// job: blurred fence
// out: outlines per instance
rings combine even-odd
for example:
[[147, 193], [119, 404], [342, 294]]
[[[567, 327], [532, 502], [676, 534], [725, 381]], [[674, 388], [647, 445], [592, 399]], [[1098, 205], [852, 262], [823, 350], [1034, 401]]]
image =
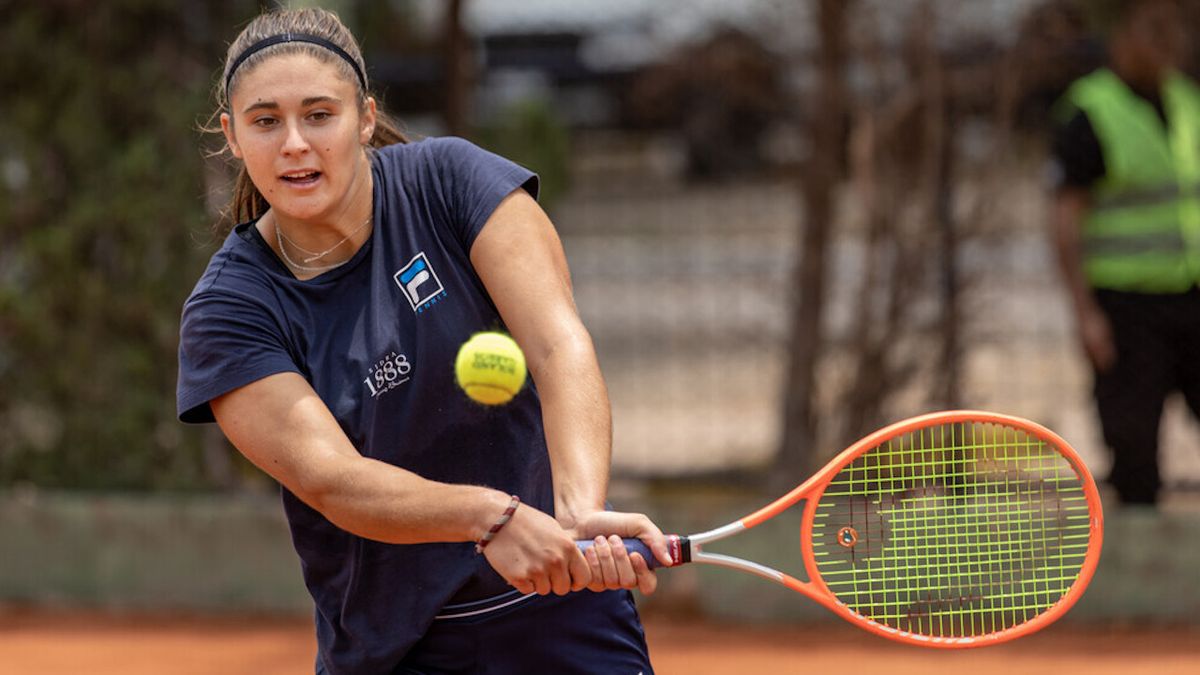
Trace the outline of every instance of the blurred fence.
[[797, 204], [790, 186], [774, 183], [690, 187], [664, 182], [643, 171], [641, 181], [580, 186], [555, 212], [572, 270], [579, 309], [595, 340], [613, 401], [618, 470], [639, 475], [674, 475], [763, 466], [771, 457], [778, 442], [780, 377], [783, 362], [789, 300], [787, 281], [793, 258]]
[[[575, 153], [575, 186], [553, 212], [571, 265], [579, 309], [596, 342], [614, 406], [615, 472], [626, 477], [670, 477], [769, 467], [779, 443], [793, 275], [803, 211], [795, 184], [783, 179], [688, 185], [673, 179], [671, 144], [610, 134], [579, 137]], [[958, 187], [955, 207], [963, 217], [988, 221], [969, 223], [958, 257], [965, 283], [960, 300], [962, 329], [961, 405], [1026, 416], [1055, 429], [1076, 445], [1098, 476], [1105, 476], [1109, 461], [1098, 432], [1090, 394], [1090, 372], [1075, 344], [1073, 323], [1046, 234], [1046, 197], [1035, 160], [1003, 163], [1004, 170]], [[820, 366], [823, 382], [844, 376], [834, 355], [845, 336], [842, 314], [855, 303], [853, 277], [863, 271], [861, 234], [852, 227], [840, 227], [832, 253], [826, 360]], [[1168, 408], [1163, 450], [1165, 475], [1171, 485], [1200, 484], [1200, 453], [1197, 428], [1175, 400]], [[929, 411], [926, 399], [898, 397], [886, 411], [892, 419]], [[842, 200], [842, 214], [853, 212], [855, 195], [848, 191]], [[821, 415], [828, 419], [839, 415], [826, 400]], [[906, 311], [926, 311], [921, 305], [937, 298], [923, 298]], [[823, 457], [840, 450], [840, 446], [819, 448]]]

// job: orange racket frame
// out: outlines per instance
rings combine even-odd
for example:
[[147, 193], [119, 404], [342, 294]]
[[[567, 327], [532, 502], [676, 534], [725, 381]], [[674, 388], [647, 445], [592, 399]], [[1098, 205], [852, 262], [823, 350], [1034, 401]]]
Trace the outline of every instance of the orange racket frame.
[[[857, 626], [892, 640], [934, 648], [964, 648], [997, 644], [1036, 632], [1058, 619], [1074, 605], [1092, 579], [1102, 548], [1103, 518], [1099, 494], [1089, 471], [1075, 450], [1058, 435], [1037, 423], [1016, 417], [983, 411], [961, 410], [932, 413], [904, 420], [879, 430], [847, 448], [807, 481], [772, 503], [737, 521], [716, 529], [684, 537], [669, 536], [674, 563], [698, 562], [722, 566], [754, 574], [806, 595]], [[880, 623], [855, 611], [837, 598], [822, 578], [813, 549], [814, 521], [820, 498], [835, 476], [858, 457], [890, 440], [919, 429], [957, 423], [992, 424], [1019, 429], [1053, 447], [1068, 461], [1078, 479], [1087, 502], [1089, 535], [1087, 548], [1080, 570], [1066, 593], [1054, 604], [1027, 621], [998, 631], [969, 636], [932, 636], [913, 633]], [[706, 551], [704, 546], [755, 527], [789, 509], [805, 499], [801, 529], [801, 544], [804, 567], [810, 581], [803, 581], [778, 570], [748, 560]], [[636, 540], [625, 540], [628, 547], [641, 552], [651, 565], [657, 565], [644, 544]]]

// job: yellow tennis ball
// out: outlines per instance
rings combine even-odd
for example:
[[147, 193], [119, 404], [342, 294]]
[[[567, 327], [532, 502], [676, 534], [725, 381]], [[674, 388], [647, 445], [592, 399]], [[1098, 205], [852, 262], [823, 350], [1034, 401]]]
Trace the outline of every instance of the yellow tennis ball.
[[526, 378], [526, 365], [523, 353], [515, 341], [507, 335], [496, 332], [482, 332], [476, 334], [461, 346], [455, 361], [455, 371], [458, 384], [471, 399], [487, 405], [497, 405], [507, 403], [521, 390]]

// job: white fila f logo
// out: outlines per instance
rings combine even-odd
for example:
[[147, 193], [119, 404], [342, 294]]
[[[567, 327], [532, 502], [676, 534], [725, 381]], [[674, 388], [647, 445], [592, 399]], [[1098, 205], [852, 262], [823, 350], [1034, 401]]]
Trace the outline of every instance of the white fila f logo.
[[394, 279], [405, 295], [414, 311], [419, 313], [445, 296], [444, 288], [430, 264], [425, 254], [421, 251], [406, 266], [395, 273]]

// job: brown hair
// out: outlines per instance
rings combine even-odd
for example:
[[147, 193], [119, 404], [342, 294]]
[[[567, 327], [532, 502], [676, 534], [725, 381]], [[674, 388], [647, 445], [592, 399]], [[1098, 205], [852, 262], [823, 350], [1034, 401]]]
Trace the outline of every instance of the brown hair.
[[[230, 91], [237, 86], [240, 77], [273, 56], [298, 53], [307, 55], [336, 67], [341, 77], [354, 84], [359, 93], [359, 109], [363, 111], [369, 92], [364, 89], [354, 68], [338, 54], [322, 46], [306, 42], [287, 42], [271, 45], [252, 54], [241, 63], [231, 77], [229, 70], [239, 56], [248, 48], [265, 39], [288, 33], [312, 35], [328, 41], [339, 47], [356, 62], [361, 73], [367, 72], [357, 40], [334, 12], [318, 8], [305, 8], [292, 10], [276, 10], [261, 14], [247, 25], [229, 47], [217, 93], [218, 109], [213, 118], [229, 108]], [[244, 166], [239, 166], [232, 196], [226, 215], [234, 224], [259, 217], [270, 207], [251, 180]], [[398, 143], [407, 143], [408, 139], [394, 120], [378, 108], [374, 132], [368, 144], [368, 148], [378, 148]], [[210, 124], [206, 131], [219, 132], [221, 127]], [[224, 154], [229, 150], [227, 145], [217, 154]]]

